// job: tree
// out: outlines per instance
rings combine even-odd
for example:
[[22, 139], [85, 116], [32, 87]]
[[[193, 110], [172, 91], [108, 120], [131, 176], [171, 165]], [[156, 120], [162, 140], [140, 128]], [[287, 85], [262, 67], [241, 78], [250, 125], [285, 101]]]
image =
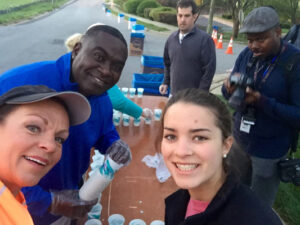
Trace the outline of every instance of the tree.
[[270, 5], [274, 7], [277, 11], [280, 17], [281, 17], [281, 21], [289, 21], [293, 24], [296, 24], [298, 18], [299, 19], [300, 17], [297, 15], [300, 15], [299, 10], [299, 0], [284, 0], [286, 1], [278, 0], [256, 0], [256, 7]]
[[244, 13], [249, 8], [254, 6], [255, 0], [222, 0], [223, 2], [223, 3], [229, 12], [232, 17], [233, 27], [232, 36], [235, 38], [239, 37], [238, 36], [239, 28], [240, 24], [244, 21], [239, 21], [241, 20], [240, 15]]
[[207, 32], [209, 35], [212, 31], [213, 18], [214, 12], [215, 0], [211, 0], [210, 5], [209, 16], [207, 28], [206, 32]]

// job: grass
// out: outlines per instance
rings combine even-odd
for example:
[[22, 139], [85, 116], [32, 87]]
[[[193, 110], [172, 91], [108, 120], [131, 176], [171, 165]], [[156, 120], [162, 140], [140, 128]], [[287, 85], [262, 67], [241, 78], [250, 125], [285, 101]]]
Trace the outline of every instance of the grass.
[[[281, 183], [279, 187], [279, 191], [278, 191], [276, 200], [274, 206], [275, 210], [277, 211], [284, 221], [285, 221], [290, 225], [296, 225], [300, 224], [300, 187], [298, 187], [292, 184], [282, 183]], [[295, 157], [300, 158], [300, 141], [298, 141], [298, 146], [297, 151], [295, 155]]]
[[[55, 0], [53, 5], [51, 1], [45, 2], [38, 2], [34, 4], [16, 11], [12, 11], [6, 14], [0, 14], [0, 24], [4, 25], [7, 24], [19, 22], [24, 20], [33, 18], [41, 14], [51, 11], [56, 8], [58, 8], [62, 5], [69, 1], [70, 0]], [[21, 2], [26, 3], [28, 3], [28, 1], [32, 2], [32, 0], [13, 0], [19, 3], [17, 4], [21, 5]], [[0, 9], [6, 9], [1, 7], [5, 7], [6, 6], [2, 2], [0, 5]]]
[[37, 0], [3, 0], [1, 1], [0, 2], [0, 9], [3, 10], [9, 9], [9, 8], [18, 6], [31, 3]]
[[[282, 183], [281, 181], [279, 188], [274, 205], [273, 206], [276, 211], [285, 222], [289, 225], [299, 225], [300, 223], [300, 187], [298, 187], [292, 184], [288, 183]], [[297, 151], [295, 155], [295, 157], [300, 158], [300, 139], [298, 142], [298, 146]], [[227, 101], [223, 96], [219, 95], [218, 96], [221, 100], [227, 104]], [[233, 111], [230, 107], [229, 109], [233, 114]]]

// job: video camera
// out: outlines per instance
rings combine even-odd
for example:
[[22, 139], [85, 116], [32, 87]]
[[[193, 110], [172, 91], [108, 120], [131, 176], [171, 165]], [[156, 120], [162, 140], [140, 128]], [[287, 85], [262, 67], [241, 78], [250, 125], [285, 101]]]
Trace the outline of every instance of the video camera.
[[237, 111], [241, 111], [245, 108], [245, 104], [246, 88], [249, 87], [254, 88], [254, 82], [253, 78], [250, 77], [245, 74], [240, 74], [242, 75], [231, 75], [229, 79], [230, 85], [234, 85], [236, 86], [236, 90], [233, 93], [229, 100], [229, 106], [230, 106]]

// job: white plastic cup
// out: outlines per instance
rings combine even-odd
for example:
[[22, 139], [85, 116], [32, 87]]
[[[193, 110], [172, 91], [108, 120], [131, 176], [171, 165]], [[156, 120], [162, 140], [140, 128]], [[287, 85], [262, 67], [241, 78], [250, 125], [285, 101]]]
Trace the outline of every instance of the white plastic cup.
[[90, 219], [86, 221], [85, 224], [86, 225], [102, 225], [101, 221], [98, 219]]
[[150, 118], [145, 118], [144, 121], [145, 119], [145, 124], [150, 125], [152, 121], [152, 119]]
[[140, 126], [141, 118], [142, 117], [137, 117], [139, 118], [134, 118], [133, 124], [135, 125], [133, 126], [137, 126], [135, 127]]
[[126, 114], [123, 114], [123, 126], [129, 126], [130, 124], [130, 116]]
[[115, 126], [119, 126], [120, 124], [121, 117], [121, 113], [119, 112], [115, 112], [113, 115], [113, 123]]
[[124, 87], [121, 89], [123, 94], [126, 96], [127, 96], [128, 90], [128, 88], [126, 87]]
[[123, 165], [124, 164], [119, 164], [117, 163], [108, 156], [107, 157], [102, 167], [96, 170], [95, 171], [95, 172], [88, 180], [84, 182], [83, 186], [80, 188], [79, 193], [79, 197], [83, 200], [87, 201], [91, 201], [98, 198], [103, 191], [109, 184], [113, 178], [114, 177], [114, 173], [120, 169]]
[[124, 215], [123, 217], [121, 214], [113, 214], [108, 217], [108, 221], [109, 225], [124, 225], [125, 221]]
[[144, 90], [144, 88], [137, 88], [137, 92], [138, 98], [142, 98]]
[[157, 121], [159, 121], [161, 117], [162, 111], [163, 110], [157, 108], [155, 109], [154, 110], [154, 119]]
[[129, 96], [130, 98], [134, 98], [136, 92], [136, 88], [130, 88], [129, 91]]
[[145, 221], [144, 221], [140, 219], [132, 219], [134, 220], [130, 221], [129, 225], [146, 225]]
[[97, 203], [97, 204], [93, 206], [91, 210], [88, 214], [88, 218], [91, 219], [97, 219], [99, 220], [101, 215], [102, 207], [103, 206], [99, 203]]
[[164, 225], [165, 223], [163, 221], [159, 220], [155, 220], [151, 222], [150, 225]]

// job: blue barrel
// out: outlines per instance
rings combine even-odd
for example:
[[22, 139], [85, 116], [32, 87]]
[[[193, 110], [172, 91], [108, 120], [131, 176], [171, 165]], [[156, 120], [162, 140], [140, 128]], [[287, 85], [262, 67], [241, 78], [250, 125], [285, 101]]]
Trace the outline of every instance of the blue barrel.
[[[162, 83], [164, 78], [164, 74], [144, 74], [134, 73], [133, 75], [132, 86], [135, 88], [144, 88], [144, 92], [145, 94], [156, 95], [160, 95], [159, 91], [159, 87]], [[169, 94], [169, 90], [168, 93], [166, 94]]]
[[141, 59], [142, 71], [144, 73], [153, 73], [160, 74], [164, 73], [164, 64], [163, 57], [156, 56], [142, 55]]
[[132, 33], [140, 33], [144, 34], [144, 26], [142, 25], [136, 24], [132, 26]]

